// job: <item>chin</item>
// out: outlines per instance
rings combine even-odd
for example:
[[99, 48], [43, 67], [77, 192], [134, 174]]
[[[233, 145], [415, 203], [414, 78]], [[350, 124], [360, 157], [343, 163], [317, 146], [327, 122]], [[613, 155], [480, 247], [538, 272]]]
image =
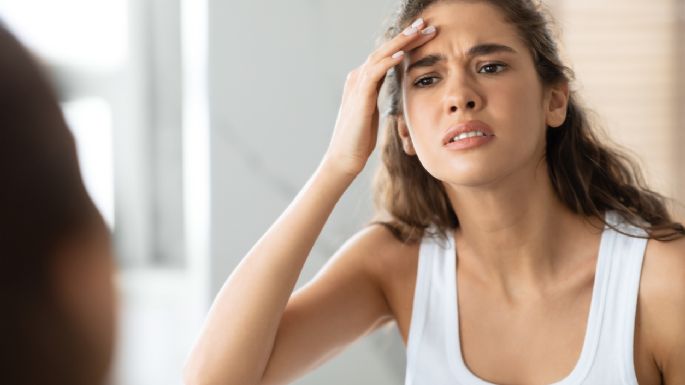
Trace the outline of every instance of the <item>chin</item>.
[[426, 170], [435, 178], [446, 184], [468, 187], [483, 187], [494, 183], [502, 177], [502, 172], [497, 172], [497, 168], [490, 165], [486, 168], [484, 162], [479, 162], [476, 164], [454, 161], [449, 163], [433, 167], [426, 167]]
[[440, 179], [445, 183], [457, 187], [481, 188], [494, 185], [499, 179], [495, 177], [491, 177], [484, 175], [474, 175], [470, 174], [466, 175], [462, 174], [453, 174], [444, 179]]

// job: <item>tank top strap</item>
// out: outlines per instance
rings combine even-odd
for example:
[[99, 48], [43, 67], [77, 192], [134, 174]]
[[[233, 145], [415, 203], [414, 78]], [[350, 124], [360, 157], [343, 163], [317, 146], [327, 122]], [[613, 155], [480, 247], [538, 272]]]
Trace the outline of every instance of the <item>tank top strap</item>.
[[634, 364], [634, 334], [638, 295], [644, 256], [647, 244], [647, 232], [643, 229], [629, 223], [618, 213], [614, 211], [609, 211], [606, 216], [607, 222], [616, 228], [605, 227], [608, 234], [606, 253], [607, 262], [610, 266], [608, 280], [608, 286], [606, 302], [605, 317], [600, 335], [601, 339], [598, 353], [599, 367], [609, 367], [609, 357], [614, 357], [618, 366], [615, 370], [620, 374], [622, 384], [637, 385]]
[[[407, 362], [413, 363], [419, 360], [419, 346], [435, 339], [435, 330], [442, 330], [442, 325], [436, 325], [436, 320], [444, 319], [441, 315], [445, 310], [443, 305], [444, 297], [449, 280], [449, 271], [447, 267], [450, 261], [445, 255], [450, 249], [451, 241], [437, 233], [435, 227], [430, 227], [421, 240], [418, 258], [416, 281], [406, 350]], [[413, 384], [417, 373], [415, 372], [416, 366], [409, 364], [407, 368], [405, 384]], [[436, 344], [440, 341], [432, 341]]]

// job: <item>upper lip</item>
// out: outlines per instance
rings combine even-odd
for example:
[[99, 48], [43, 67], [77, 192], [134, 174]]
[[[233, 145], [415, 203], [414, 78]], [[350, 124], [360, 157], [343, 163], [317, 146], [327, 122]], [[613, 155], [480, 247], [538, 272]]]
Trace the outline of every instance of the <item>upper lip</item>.
[[485, 123], [481, 121], [477, 120], [472, 120], [470, 121], [464, 122], [453, 125], [449, 127], [443, 139], [443, 145], [447, 144], [455, 137], [465, 132], [480, 131], [484, 133], [488, 136], [494, 136], [493, 130]]

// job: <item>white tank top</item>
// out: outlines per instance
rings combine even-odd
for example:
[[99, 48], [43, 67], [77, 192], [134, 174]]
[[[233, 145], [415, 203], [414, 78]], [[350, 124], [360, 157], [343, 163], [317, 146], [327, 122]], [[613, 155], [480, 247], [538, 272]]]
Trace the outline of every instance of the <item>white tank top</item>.
[[[552, 385], [638, 385], [635, 373], [633, 357], [633, 346], [636, 305], [643, 258], [647, 240], [628, 236], [605, 226], [601, 238], [586, 332], [580, 357], [571, 373]], [[446, 243], [436, 237], [424, 236], [420, 247], [417, 277], [407, 348], [407, 363], [405, 385], [495, 385], [478, 377], [468, 369], [462, 358], [458, 324], [456, 268], [456, 251], [453, 235], [448, 231]], [[627, 233], [644, 236], [646, 231], [623, 222], [617, 212], [607, 211], [605, 220]]]

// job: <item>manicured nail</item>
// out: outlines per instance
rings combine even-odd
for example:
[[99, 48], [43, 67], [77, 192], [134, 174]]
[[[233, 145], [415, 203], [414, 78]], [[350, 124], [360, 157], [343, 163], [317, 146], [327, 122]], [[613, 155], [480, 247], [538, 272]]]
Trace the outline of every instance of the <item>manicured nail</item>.
[[404, 51], [399, 51], [397, 52], [392, 55], [392, 59], [397, 59], [403, 56], [404, 55]]
[[421, 34], [424, 35], [428, 35], [434, 33], [436, 30], [435, 26], [429, 26], [421, 31]]
[[422, 25], [423, 25], [424, 21], [422, 18], [419, 18], [411, 24], [411, 27], [417, 29]]
[[402, 33], [406, 36], [410, 36], [416, 33], [417, 32], [417, 28], [416, 28], [409, 26], [411, 27], [407, 27]]

